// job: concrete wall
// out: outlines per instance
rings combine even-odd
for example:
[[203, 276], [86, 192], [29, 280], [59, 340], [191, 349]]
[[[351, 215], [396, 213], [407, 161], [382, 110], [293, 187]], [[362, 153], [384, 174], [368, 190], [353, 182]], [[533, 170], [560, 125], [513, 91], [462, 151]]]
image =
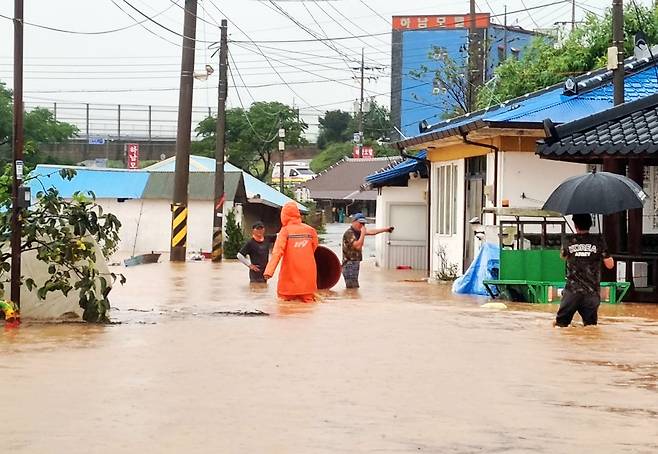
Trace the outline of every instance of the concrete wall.
[[[409, 181], [408, 187], [382, 187], [377, 198], [376, 207], [376, 227], [380, 228], [388, 226], [389, 215], [388, 210], [391, 203], [415, 203], [422, 202], [426, 203], [427, 189], [427, 179], [418, 179]], [[377, 235], [375, 238], [375, 253], [377, 266], [385, 266], [388, 235]]]

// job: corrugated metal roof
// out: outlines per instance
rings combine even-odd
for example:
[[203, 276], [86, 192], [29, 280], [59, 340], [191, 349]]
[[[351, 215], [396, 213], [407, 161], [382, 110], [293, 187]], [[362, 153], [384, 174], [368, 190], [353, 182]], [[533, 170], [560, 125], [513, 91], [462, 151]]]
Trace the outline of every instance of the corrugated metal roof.
[[[173, 172], [151, 172], [145, 189], [143, 194], [143, 198], [148, 199], [172, 199], [173, 195], [175, 175]], [[188, 196], [190, 200], [214, 200], [214, 180], [215, 174], [210, 172], [191, 172], [189, 177]], [[242, 183], [242, 174], [239, 172], [226, 172], [224, 182], [225, 192], [227, 201], [231, 201], [244, 202], [246, 198]]]
[[[196, 155], [190, 155], [189, 168], [190, 172], [214, 172], [215, 168], [215, 159]], [[154, 164], [143, 169], [143, 170], [151, 172], [157, 171], [158, 172], [175, 172], [175, 156], [174, 156]], [[236, 167], [231, 165], [235, 169], [230, 171], [240, 171]], [[225, 167], [225, 172], [229, 171]]]
[[[272, 187], [230, 163], [226, 162], [224, 165], [225, 176], [230, 173], [237, 172], [242, 173], [247, 198], [252, 199], [257, 198], [267, 205], [275, 207], [282, 207], [284, 204], [293, 200]], [[214, 174], [215, 166], [215, 159], [201, 156], [190, 155], [190, 170], [191, 174], [197, 172], [206, 173], [210, 172]], [[149, 172], [156, 172], [173, 173], [175, 170], [175, 157], [172, 157], [142, 169]], [[302, 205], [298, 203], [299, 210], [305, 213], [309, 211]]]
[[[44, 187], [55, 187], [63, 198], [71, 198], [75, 192], [82, 192], [93, 191], [97, 198], [111, 198], [136, 199], [141, 198], [150, 174], [141, 170], [111, 169], [99, 169], [82, 167], [49, 165], [39, 164], [30, 175], [39, 177], [27, 181], [27, 185], [32, 189], [33, 196]], [[62, 168], [75, 169], [78, 174], [70, 181], [64, 179], [58, 174]]]
[[[425, 166], [424, 162], [412, 159], [405, 159], [405, 160], [389, 168], [384, 169], [376, 173], [368, 175], [365, 179], [368, 185], [376, 187], [385, 185], [389, 182], [402, 178], [407, 177], [409, 173], [421, 171]], [[425, 159], [427, 155], [427, 150], [422, 150], [415, 156], [420, 159]]]

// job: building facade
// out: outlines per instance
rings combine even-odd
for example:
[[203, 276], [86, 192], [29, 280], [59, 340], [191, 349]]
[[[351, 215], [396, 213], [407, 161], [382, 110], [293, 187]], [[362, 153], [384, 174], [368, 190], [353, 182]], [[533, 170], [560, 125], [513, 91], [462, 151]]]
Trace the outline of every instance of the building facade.
[[[469, 14], [456, 15], [396, 16], [392, 17], [391, 108], [391, 117], [393, 124], [406, 137], [418, 135], [418, 123], [425, 120], [432, 124], [449, 117], [454, 113], [457, 105], [453, 93], [448, 93], [435, 78], [435, 72], [441, 70], [447, 58], [460, 68], [467, 64], [468, 39], [470, 20]], [[496, 66], [506, 58], [518, 58], [536, 33], [516, 27], [505, 27], [492, 23], [488, 13], [479, 13], [476, 17], [477, 32], [482, 54], [480, 65], [483, 83], [490, 79]]]

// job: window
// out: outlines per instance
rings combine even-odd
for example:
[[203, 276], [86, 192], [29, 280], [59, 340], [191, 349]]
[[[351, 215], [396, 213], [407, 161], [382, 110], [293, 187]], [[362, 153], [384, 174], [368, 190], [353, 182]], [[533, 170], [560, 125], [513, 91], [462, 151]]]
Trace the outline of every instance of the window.
[[436, 186], [438, 206], [437, 233], [443, 235], [452, 235], [456, 233], [457, 219], [456, 213], [457, 207], [457, 189], [458, 167], [454, 164], [438, 166], [437, 173], [437, 182]]
[[293, 169], [291, 169], [290, 172], [290, 176], [292, 177], [297, 176], [299, 175], [297, 171]]

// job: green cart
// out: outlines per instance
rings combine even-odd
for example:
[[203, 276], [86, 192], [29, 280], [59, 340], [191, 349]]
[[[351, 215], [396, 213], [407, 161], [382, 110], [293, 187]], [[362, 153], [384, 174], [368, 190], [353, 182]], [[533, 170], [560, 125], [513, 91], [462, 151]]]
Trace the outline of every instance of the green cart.
[[[566, 221], [559, 213], [535, 209], [503, 208], [488, 208], [483, 211], [499, 216], [499, 235], [500, 251], [499, 274], [497, 279], [484, 280], [483, 284], [491, 297], [515, 301], [546, 304], [559, 301], [566, 282], [565, 274], [566, 270], [565, 262], [560, 256], [560, 249], [565, 235]], [[620, 303], [630, 286], [629, 282], [601, 282], [601, 302], [615, 304]]]

